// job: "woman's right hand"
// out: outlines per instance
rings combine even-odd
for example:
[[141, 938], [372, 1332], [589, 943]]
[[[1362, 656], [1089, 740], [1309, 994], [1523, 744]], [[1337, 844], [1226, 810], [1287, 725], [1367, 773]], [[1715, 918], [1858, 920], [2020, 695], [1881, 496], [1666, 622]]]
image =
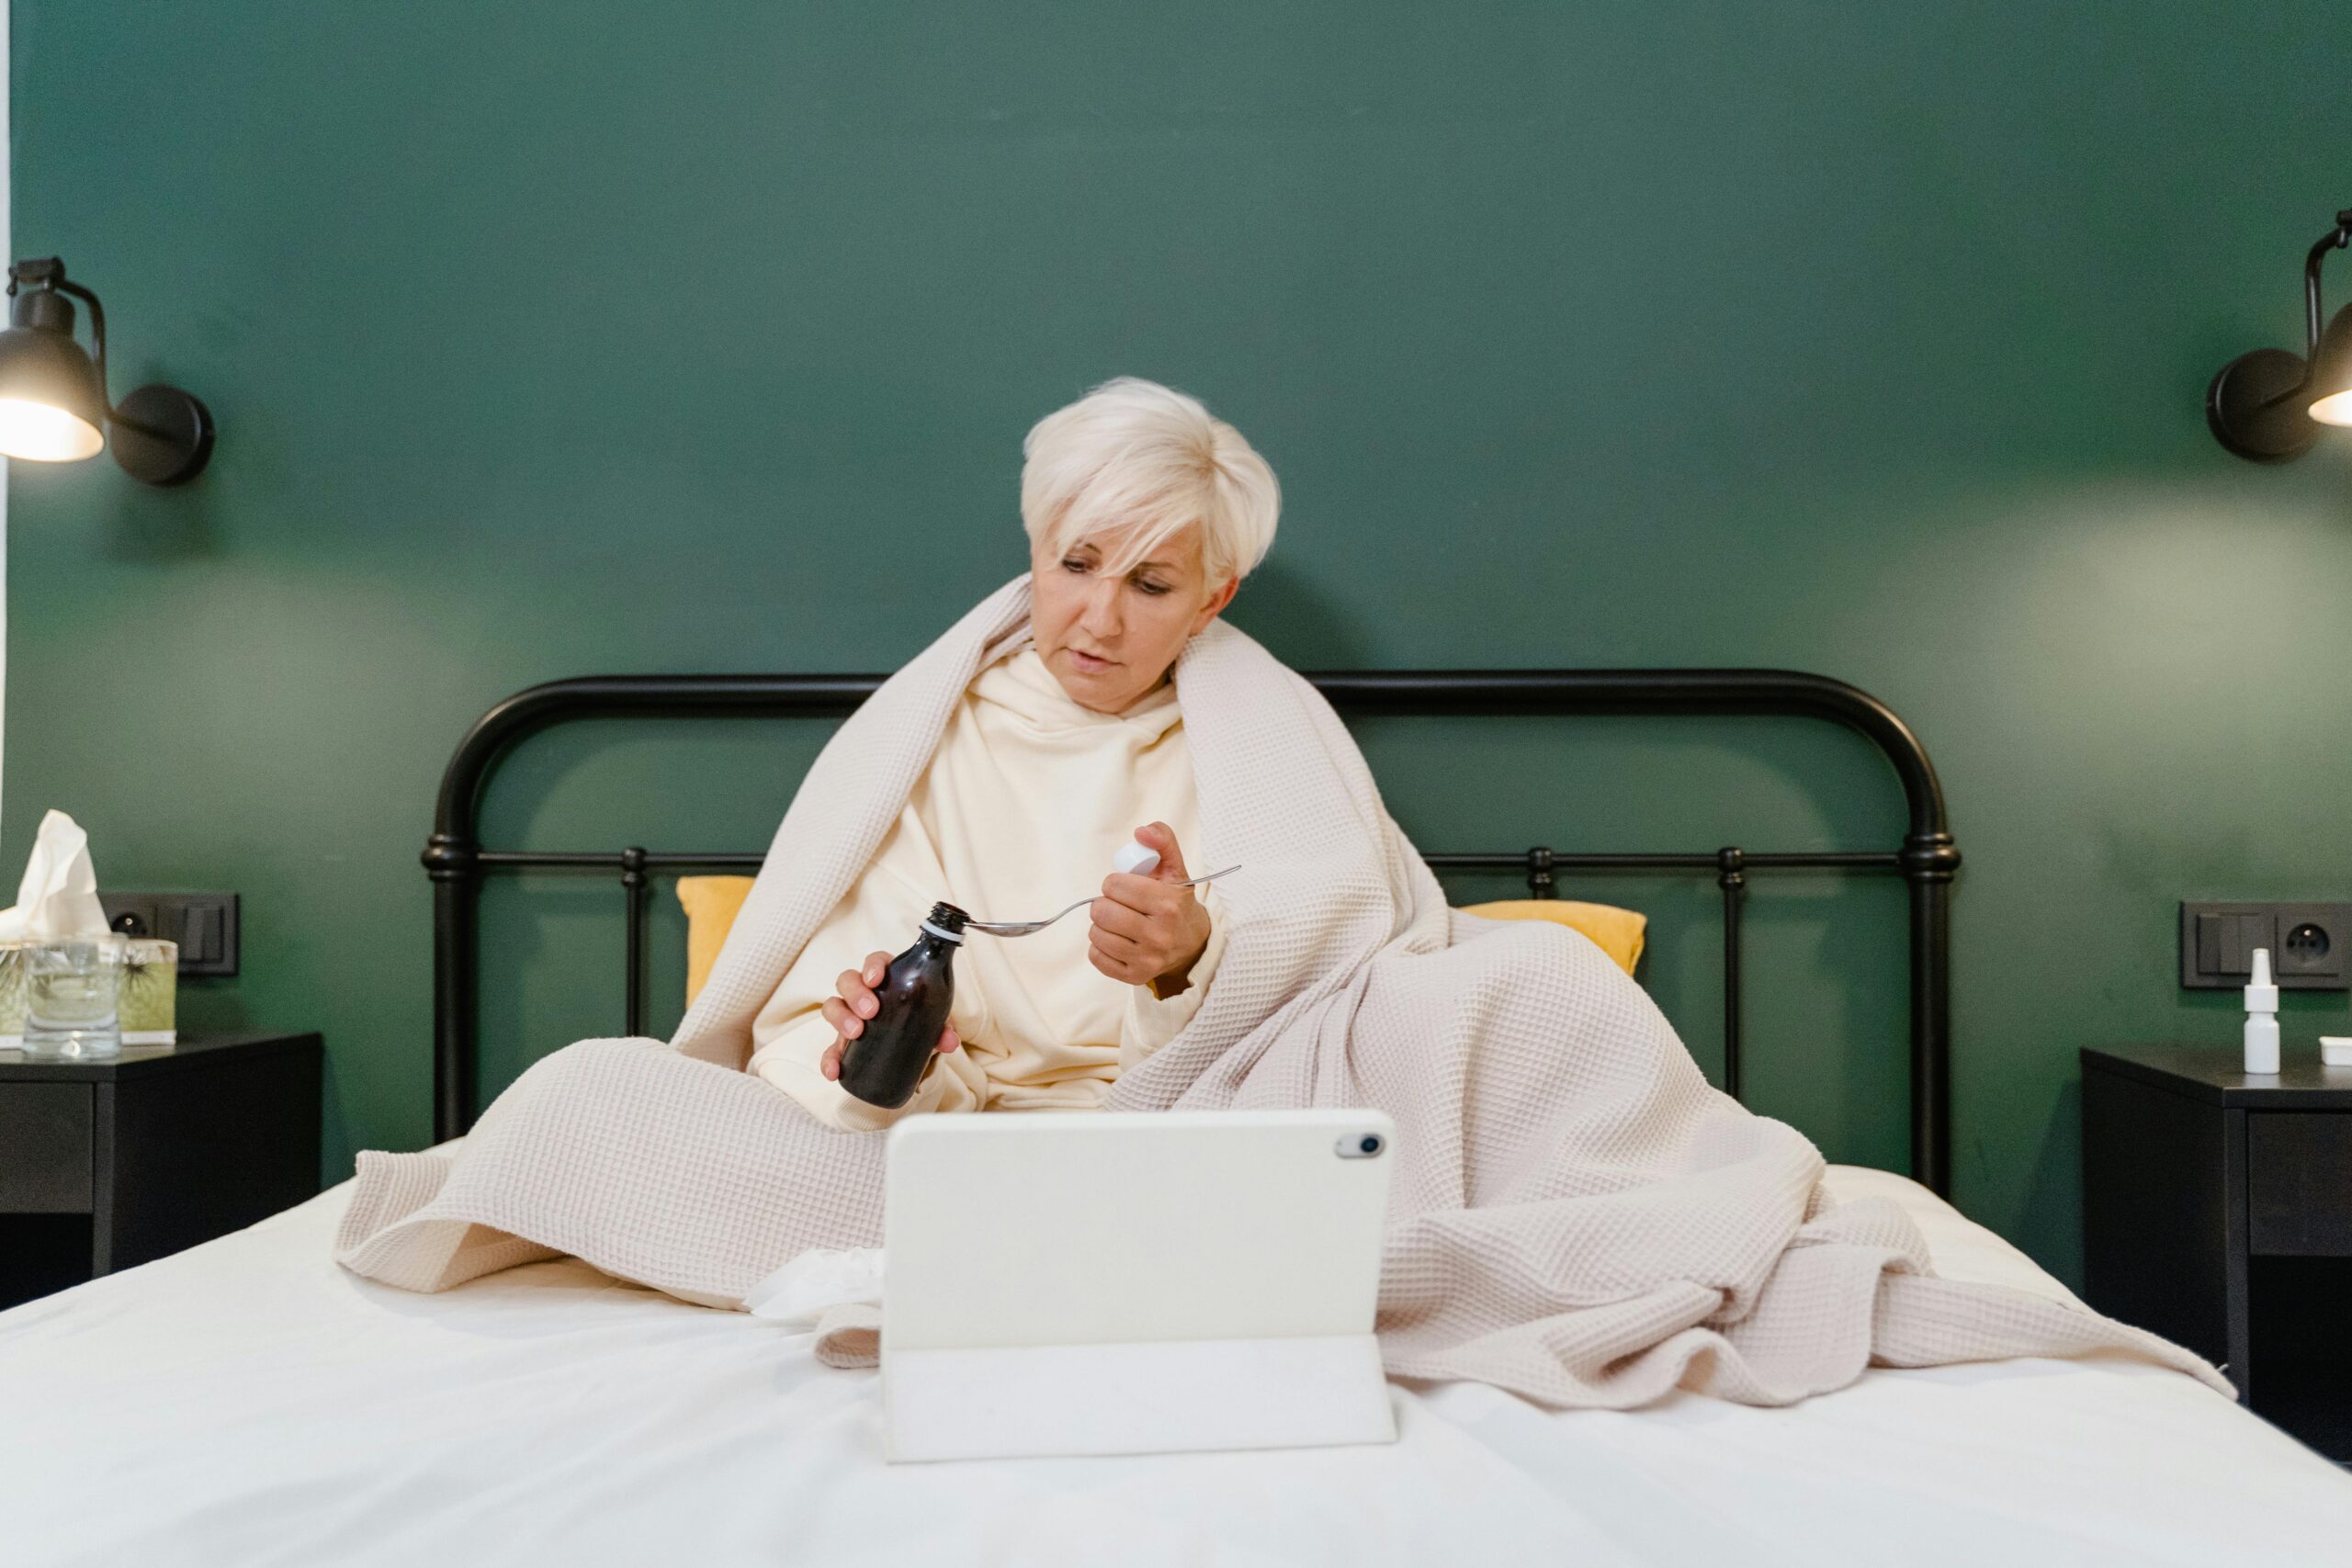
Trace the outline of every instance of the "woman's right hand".
[[[865, 1022], [875, 1017], [879, 1008], [875, 990], [883, 981], [893, 955], [882, 951], [870, 953], [861, 969], [843, 970], [836, 981], [837, 996], [825, 1000], [820, 1010], [838, 1036], [820, 1059], [820, 1072], [828, 1080], [839, 1080], [842, 1056], [847, 1042], [861, 1035]], [[961, 1043], [952, 1026], [944, 1027], [934, 1049], [941, 1055], [953, 1053]]]

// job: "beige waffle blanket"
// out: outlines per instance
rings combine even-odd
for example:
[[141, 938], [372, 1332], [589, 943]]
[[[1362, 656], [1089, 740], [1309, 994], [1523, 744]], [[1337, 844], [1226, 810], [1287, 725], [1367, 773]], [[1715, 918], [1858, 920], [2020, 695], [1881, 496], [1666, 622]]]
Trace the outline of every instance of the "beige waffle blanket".
[[[1934, 1278], [1916, 1227], [1883, 1200], [1832, 1207], [1823, 1193], [1821, 1155], [1790, 1126], [1752, 1114], [1710, 1087], [1648, 996], [1581, 936], [1545, 922], [1493, 922], [1451, 911], [1430, 869], [1393, 823], [1352, 739], [1317, 692], [1238, 630], [1218, 622], [1191, 642], [1176, 669], [1204, 819], [1196, 863], [1245, 868], [1224, 881], [1230, 944], [1201, 1010], [1182, 1034], [1114, 1086], [1111, 1109], [1376, 1106], [1396, 1119], [1397, 1168], [1380, 1296], [1379, 1332], [1394, 1374], [1482, 1380], [1553, 1404], [1631, 1407], [1681, 1386], [1753, 1404], [1786, 1403], [1849, 1383], [1867, 1366], [2104, 1352], [2141, 1356], [2226, 1386], [2202, 1361], [2147, 1334], [2047, 1299]], [[365, 1154], [336, 1255], [360, 1275], [425, 1292], [558, 1252], [706, 1305], [735, 1306], [747, 1287], [806, 1247], [879, 1244], [883, 1134], [831, 1132], [742, 1067], [753, 1014], [880, 844], [974, 673], [1027, 622], [1025, 577], [991, 595], [893, 678], [839, 730], [799, 788], [713, 974], [673, 1041], [584, 1041], [535, 1064], [492, 1105], [457, 1154]], [[871, 1354], [871, 1323], [848, 1319], [822, 1338], [831, 1359]]]

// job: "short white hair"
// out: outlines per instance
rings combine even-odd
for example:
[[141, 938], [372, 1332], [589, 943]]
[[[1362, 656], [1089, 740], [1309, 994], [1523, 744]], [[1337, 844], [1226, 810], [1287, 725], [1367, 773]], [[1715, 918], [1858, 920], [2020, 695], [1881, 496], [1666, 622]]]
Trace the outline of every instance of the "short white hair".
[[1245, 576], [1261, 561], [1273, 541], [1280, 506], [1279, 486], [1270, 467], [1234, 426], [1214, 417], [1197, 399], [1149, 380], [1119, 377], [1039, 421], [1025, 438], [1021, 502], [1024, 527], [1034, 546], [1057, 556], [1090, 536], [1109, 534], [1102, 570], [1124, 574], [1185, 526], [1199, 524], [1204, 565], [1211, 585]]

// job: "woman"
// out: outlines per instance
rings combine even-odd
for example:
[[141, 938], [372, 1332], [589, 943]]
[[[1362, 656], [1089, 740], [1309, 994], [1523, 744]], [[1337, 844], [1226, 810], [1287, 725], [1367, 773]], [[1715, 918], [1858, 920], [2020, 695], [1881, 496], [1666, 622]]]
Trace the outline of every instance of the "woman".
[[[1141, 379], [1117, 378], [1038, 423], [1025, 441], [1021, 507], [1032, 557], [1030, 636], [972, 680], [927, 769], [871, 863], [809, 941], [753, 1023], [751, 1068], [832, 1127], [864, 1132], [917, 1111], [1094, 1108], [1118, 1076], [1175, 1037], [1198, 1010], [1222, 955], [1224, 929], [1213, 889], [1182, 889], [1200, 817], [1171, 669], [1187, 642], [1216, 620], [1272, 544], [1280, 504], [1274, 475], [1241, 434], [1187, 395]], [[944, 897], [988, 919], [1023, 919], [1057, 908], [1100, 880], [1088, 926], [1069, 920], [1019, 941], [973, 936], [958, 953], [955, 1008], [915, 1098], [896, 1111], [857, 1101], [838, 1085], [842, 1052], [877, 1011], [874, 989], [932, 903]], [[1102, 874], [1130, 836], [1160, 853], [1151, 874]]]
[[[364, 1277], [429, 1292], [559, 1250], [691, 1301], [737, 1306], [779, 1265], [809, 1250], [882, 1244], [888, 1139], [841, 1133], [889, 1119], [849, 1100], [832, 1077], [840, 1043], [866, 1023], [877, 964], [942, 896], [994, 918], [1047, 912], [1102, 880], [1091, 923], [1011, 942], [976, 937], [959, 957], [958, 1007], [914, 1107], [932, 1110], [1096, 1105], [1122, 1112], [1376, 1107], [1397, 1126], [1379, 1319], [1384, 1361], [1398, 1376], [1480, 1379], [1549, 1404], [1630, 1408], [1681, 1389], [1774, 1404], [1851, 1382], [1868, 1365], [2124, 1351], [2228, 1385], [2188, 1353], [2058, 1300], [1932, 1275], [1925, 1237], [1885, 1199], [1838, 1205], [1822, 1183], [1819, 1150], [1712, 1088], [1650, 998], [1592, 943], [1548, 921], [1491, 921], [1450, 909], [1436, 876], [1398, 829], [1342, 721], [1314, 686], [1218, 615], [1273, 532], [1274, 482], [1239, 437], [1167, 389], [1123, 381], [1045, 422], [1031, 436], [1023, 498], [1035, 571], [992, 592], [904, 666], [834, 733], [803, 781], [713, 972], [673, 1041], [584, 1040], [536, 1062], [486, 1112], [458, 1153], [363, 1154], [335, 1256]], [[873, 1359], [875, 1314], [864, 1305], [828, 1320], [819, 1351], [840, 1364]], [[1102, 866], [1133, 831], [1171, 861], [1157, 879], [1102, 876]], [[1186, 852], [1246, 865], [1204, 902], [1174, 887]], [[1169, 676], [1181, 650], [1182, 723]]]

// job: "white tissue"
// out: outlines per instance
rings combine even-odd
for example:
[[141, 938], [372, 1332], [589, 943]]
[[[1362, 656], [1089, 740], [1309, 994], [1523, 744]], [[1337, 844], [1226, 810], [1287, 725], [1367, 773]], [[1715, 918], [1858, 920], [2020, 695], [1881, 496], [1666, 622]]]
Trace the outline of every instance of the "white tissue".
[[1116, 872], [1136, 874], [1148, 874], [1158, 867], [1160, 858], [1159, 852], [1131, 838], [1114, 855], [1114, 867]]
[[102, 933], [109, 928], [97, 895], [86, 833], [69, 815], [52, 808], [44, 815], [20, 886], [16, 907], [0, 912], [0, 940], [55, 940]]
[[845, 1304], [882, 1305], [884, 1257], [882, 1248], [860, 1247], [845, 1249], [809, 1248], [749, 1287], [743, 1298], [745, 1310], [752, 1315], [798, 1328], [813, 1328], [826, 1309]]

